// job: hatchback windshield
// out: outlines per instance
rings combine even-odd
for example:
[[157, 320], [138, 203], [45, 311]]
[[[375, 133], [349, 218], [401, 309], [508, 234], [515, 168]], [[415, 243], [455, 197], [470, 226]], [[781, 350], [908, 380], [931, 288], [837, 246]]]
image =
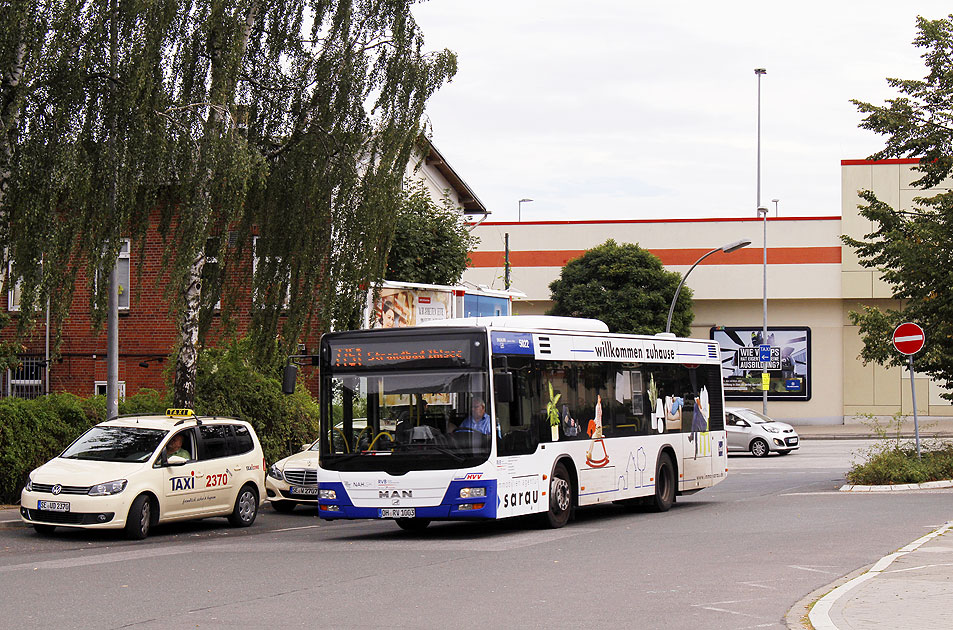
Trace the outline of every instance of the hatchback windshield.
[[742, 416], [746, 419], [755, 424], [762, 424], [775, 422], [774, 420], [756, 411], [747, 409], [738, 414]]
[[133, 427], [98, 426], [92, 428], [79, 438], [62, 453], [62, 458], [98, 461], [125, 462], [143, 462], [148, 460], [168, 432], [164, 430]]
[[485, 461], [490, 451], [492, 426], [486, 406], [487, 379], [484, 372], [469, 370], [421, 370], [352, 375], [338, 373], [326, 381], [332, 394], [324, 399], [323, 432], [321, 466], [333, 470], [381, 470], [395, 472], [419, 469], [458, 468]]

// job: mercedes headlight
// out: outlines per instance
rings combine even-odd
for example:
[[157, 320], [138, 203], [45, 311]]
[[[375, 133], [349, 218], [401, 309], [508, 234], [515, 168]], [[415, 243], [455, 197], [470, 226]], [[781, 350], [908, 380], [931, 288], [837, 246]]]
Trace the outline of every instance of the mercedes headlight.
[[284, 481], [283, 475], [281, 471], [278, 467], [277, 464], [273, 464], [268, 471], [268, 476], [278, 480]]

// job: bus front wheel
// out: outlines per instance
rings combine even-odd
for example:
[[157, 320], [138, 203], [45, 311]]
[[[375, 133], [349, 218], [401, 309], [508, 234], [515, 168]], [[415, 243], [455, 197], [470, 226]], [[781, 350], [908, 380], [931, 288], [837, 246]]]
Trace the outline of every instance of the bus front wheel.
[[560, 462], [556, 464], [550, 480], [549, 495], [549, 508], [546, 514], [545, 524], [551, 528], [560, 528], [568, 522], [571, 512], [573, 492], [571, 479], [564, 464]]
[[675, 489], [676, 485], [675, 476], [675, 469], [671, 457], [668, 453], [661, 453], [658, 458], [657, 462], [655, 482], [655, 494], [651, 501], [650, 506], [653, 511], [662, 512], [669, 510], [675, 501]]

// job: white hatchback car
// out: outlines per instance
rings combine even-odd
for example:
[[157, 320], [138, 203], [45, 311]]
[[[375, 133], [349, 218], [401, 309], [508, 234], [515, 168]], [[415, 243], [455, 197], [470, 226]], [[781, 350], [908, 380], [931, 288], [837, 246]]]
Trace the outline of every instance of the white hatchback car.
[[799, 448], [799, 437], [792, 425], [774, 420], [756, 411], [745, 408], [726, 408], [725, 413], [725, 423], [729, 451], [750, 451], [755, 457], [764, 457], [770, 452], [775, 452], [781, 455], [785, 455]]
[[21, 492], [20, 511], [22, 519], [42, 534], [49, 534], [58, 526], [103, 529], [124, 529], [128, 538], [141, 539], [147, 536], [151, 527], [159, 523], [226, 515], [233, 526], [245, 527], [253, 524], [264, 496], [265, 461], [259, 440], [250, 424], [239, 419], [195, 416], [190, 410], [169, 409], [166, 416], [120, 416], [94, 426], [76, 440], [58, 456], [30, 473], [28, 483]]
[[319, 477], [318, 458], [319, 441], [316, 440], [301, 451], [278, 461], [269, 468], [265, 482], [267, 495], [272, 507], [279, 512], [290, 512], [298, 505], [318, 507], [318, 481]]

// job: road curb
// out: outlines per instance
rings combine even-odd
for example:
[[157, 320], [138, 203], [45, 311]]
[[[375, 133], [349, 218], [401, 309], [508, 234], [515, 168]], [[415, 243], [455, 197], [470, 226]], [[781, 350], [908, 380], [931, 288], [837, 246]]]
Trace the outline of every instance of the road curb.
[[840, 487], [838, 491], [845, 492], [884, 492], [907, 491], [926, 490], [948, 488], [953, 488], [953, 480], [942, 480], [938, 481], [925, 482], [920, 484], [903, 484], [881, 485], [856, 485], [846, 484]]

